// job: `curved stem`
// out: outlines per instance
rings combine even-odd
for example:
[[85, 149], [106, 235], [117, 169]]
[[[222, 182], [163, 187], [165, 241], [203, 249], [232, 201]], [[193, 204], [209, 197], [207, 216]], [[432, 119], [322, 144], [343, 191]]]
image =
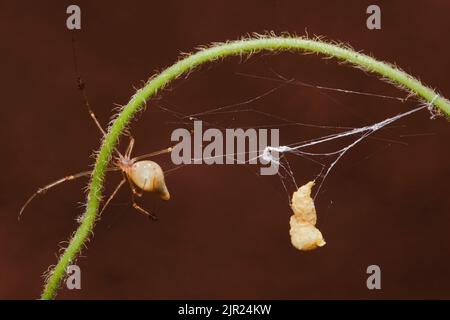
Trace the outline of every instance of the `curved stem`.
[[142, 89], [138, 90], [129, 102], [123, 108], [109, 129], [100, 148], [90, 182], [86, 208], [83, 219], [57, 264], [49, 274], [41, 299], [53, 299], [64, 277], [67, 267], [74, 261], [84, 245], [88, 240], [94, 226], [101, 196], [105, 171], [120, 135], [134, 115], [140, 110], [148, 99], [181, 75], [190, 72], [199, 65], [229, 56], [248, 54], [265, 50], [277, 52], [282, 51], [292, 51], [317, 53], [329, 57], [333, 57], [358, 67], [367, 71], [375, 73], [401, 87], [420, 97], [445, 115], [450, 116], [450, 101], [439, 95], [432, 89], [422, 85], [420, 81], [390, 64], [379, 61], [367, 55], [359, 53], [345, 46], [312, 39], [292, 37], [258, 36], [260, 37], [239, 40], [220, 44], [215, 44], [210, 47], [201, 49], [197, 52], [182, 59], [156, 76], [150, 79]]

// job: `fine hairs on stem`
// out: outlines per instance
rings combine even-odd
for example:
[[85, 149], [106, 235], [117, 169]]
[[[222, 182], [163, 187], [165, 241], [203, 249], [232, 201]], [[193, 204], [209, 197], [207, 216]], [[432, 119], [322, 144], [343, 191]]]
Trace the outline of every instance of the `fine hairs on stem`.
[[401, 70], [397, 67], [388, 63], [379, 61], [370, 56], [355, 51], [351, 48], [342, 44], [324, 41], [320, 38], [311, 39], [306, 37], [280, 36], [271, 33], [266, 35], [257, 35], [223, 43], [215, 43], [211, 46], [200, 48], [197, 52], [183, 57], [176, 63], [151, 78], [144, 87], [138, 90], [131, 99], [122, 109], [110, 126], [97, 155], [89, 186], [85, 211], [78, 228], [70, 239], [67, 247], [60, 257], [55, 267], [49, 271], [41, 299], [54, 299], [66, 272], [67, 267], [74, 262], [93, 231], [96, 220], [102, 192], [104, 176], [112, 153], [120, 136], [133, 117], [145, 104], [148, 99], [154, 96], [171, 82], [182, 75], [190, 72], [200, 65], [230, 56], [247, 55], [262, 51], [280, 52], [285, 51], [320, 54], [326, 57], [332, 57], [369, 72], [374, 73], [397, 86], [422, 99], [437, 113], [450, 116], [450, 101], [440, 95], [430, 88], [424, 85], [417, 79]]

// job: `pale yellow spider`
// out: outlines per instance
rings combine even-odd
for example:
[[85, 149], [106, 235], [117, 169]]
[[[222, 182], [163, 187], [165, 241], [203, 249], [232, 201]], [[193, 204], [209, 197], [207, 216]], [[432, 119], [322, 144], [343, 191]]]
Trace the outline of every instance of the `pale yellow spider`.
[[[157, 193], [162, 200], [170, 200], [170, 195], [165, 182], [164, 173], [160, 166], [155, 162], [150, 160], [143, 160], [143, 159], [170, 152], [174, 149], [171, 147], [144, 155], [132, 158], [131, 155], [134, 145], [134, 138], [130, 137], [130, 142], [124, 155], [121, 154], [116, 147], [115, 151], [117, 154], [113, 162], [114, 166], [106, 170], [109, 171], [122, 171], [123, 177], [103, 206], [99, 213], [100, 215], [125, 182], [128, 181], [132, 192], [132, 206], [140, 212], [145, 214], [151, 218], [156, 220], [156, 216], [144, 209], [136, 203], [135, 196], [141, 197], [144, 191]], [[28, 199], [22, 207], [19, 213], [19, 220], [27, 205], [38, 195], [44, 193], [48, 190], [64, 182], [81, 177], [90, 175], [93, 171], [85, 171], [79, 173], [67, 176], [49, 184], [39, 189], [32, 195]], [[78, 87], [82, 93], [85, 104], [91, 117], [100, 131], [105, 137], [106, 133], [98, 121], [89, 104], [85, 89], [85, 85], [80, 76], [78, 76]]]

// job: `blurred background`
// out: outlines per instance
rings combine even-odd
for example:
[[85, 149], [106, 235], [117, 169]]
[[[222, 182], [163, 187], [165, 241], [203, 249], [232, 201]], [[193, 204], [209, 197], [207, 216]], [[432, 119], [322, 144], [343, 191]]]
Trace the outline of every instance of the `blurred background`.
[[[81, 267], [82, 290], [60, 289], [58, 299], [389, 299], [450, 298], [449, 216], [450, 202], [448, 195], [450, 126], [443, 117], [431, 121], [429, 112], [422, 111], [396, 123], [349, 151], [326, 179], [316, 201], [319, 225], [328, 245], [312, 252], [299, 252], [290, 245], [288, 195], [278, 176], [258, 176], [256, 166], [185, 166], [165, 178], [173, 199], [164, 203], [150, 193], [143, 196], [139, 203], [160, 217], [154, 224], [130, 207], [130, 191], [124, 187], [96, 225], [93, 238], [77, 263]], [[178, 60], [179, 54], [211, 42], [236, 39], [248, 33], [269, 31], [326, 36], [330, 40], [342, 41], [381, 60], [392, 62], [450, 98], [450, 62], [446, 40], [450, 27], [447, 17], [450, 4], [440, 0], [423, 2], [376, 1], [381, 8], [382, 30], [366, 29], [366, 9], [372, 1], [282, 1], [165, 1], [130, 1], [115, 3], [104, 1], [42, 1], [32, 4], [22, 1], [0, 1], [2, 117], [1, 134], [2, 139], [0, 211], [0, 299], [34, 299], [39, 297], [46, 268], [56, 263], [59, 249], [77, 227], [76, 219], [83, 211], [87, 178], [65, 183], [33, 201], [19, 223], [16, 218], [21, 205], [37, 188], [66, 175], [86, 170], [94, 163], [93, 152], [99, 148], [100, 135], [88, 115], [77, 87], [71, 39], [75, 35], [79, 68], [86, 84], [90, 103], [104, 127], [109, 121], [116, 104], [124, 104], [149, 76]], [[163, 112], [161, 106], [188, 115], [254, 98], [280, 85], [277, 75], [316, 85], [402, 97], [407, 94], [369, 74], [313, 55], [286, 54], [258, 54], [247, 60], [236, 57], [210, 64], [177, 81], [151, 101], [130, 127], [136, 141], [134, 156], [171, 146], [170, 133], [181, 125], [173, 112]], [[297, 85], [284, 85], [274, 92], [240, 109], [236, 113], [203, 118], [221, 127], [274, 125], [280, 122], [243, 109], [261, 110], [295, 122], [337, 127], [358, 127], [369, 125], [420, 105], [414, 98], [406, 102], [320, 90]], [[279, 128], [282, 145], [330, 134], [326, 129], [285, 126]], [[287, 155], [296, 180], [300, 185], [314, 178], [321, 170], [314, 162]], [[66, 27], [66, 7], [72, 3], [81, 6], [82, 30], [69, 32]], [[366, 289], [366, 268], [373, 264], [381, 266], [381, 290]], [[106, 195], [121, 178], [115, 172], [107, 175]], [[164, 169], [174, 168], [168, 155], [154, 158]], [[333, 143], [323, 150], [333, 151]]]

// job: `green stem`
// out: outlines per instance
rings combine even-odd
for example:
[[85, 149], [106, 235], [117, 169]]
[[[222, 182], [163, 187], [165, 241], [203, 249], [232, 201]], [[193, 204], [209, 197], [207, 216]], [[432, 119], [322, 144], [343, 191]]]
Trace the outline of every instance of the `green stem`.
[[192, 70], [202, 64], [220, 59], [229, 56], [248, 54], [265, 50], [277, 52], [286, 51], [310, 52], [332, 57], [377, 74], [386, 79], [420, 97], [428, 103], [435, 106], [442, 113], [450, 117], [450, 101], [439, 95], [432, 89], [422, 85], [420, 81], [390, 64], [376, 60], [369, 56], [362, 54], [342, 45], [328, 43], [320, 40], [292, 37], [286, 37], [264, 36], [218, 44], [202, 49], [197, 52], [182, 59], [156, 76], [150, 79], [144, 87], [136, 92], [132, 98], [119, 114], [109, 129], [104, 139], [97, 157], [90, 184], [86, 208], [83, 219], [57, 264], [49, 274], [41, 299], [53, 299], [65, 275], [67, 267], [74, 262], [93, 230], [101, 197], [104, 175], [113, 150], [117, 143], [120, 135], [132, 118], [143, 106], [147, 100], [179, 76]]

